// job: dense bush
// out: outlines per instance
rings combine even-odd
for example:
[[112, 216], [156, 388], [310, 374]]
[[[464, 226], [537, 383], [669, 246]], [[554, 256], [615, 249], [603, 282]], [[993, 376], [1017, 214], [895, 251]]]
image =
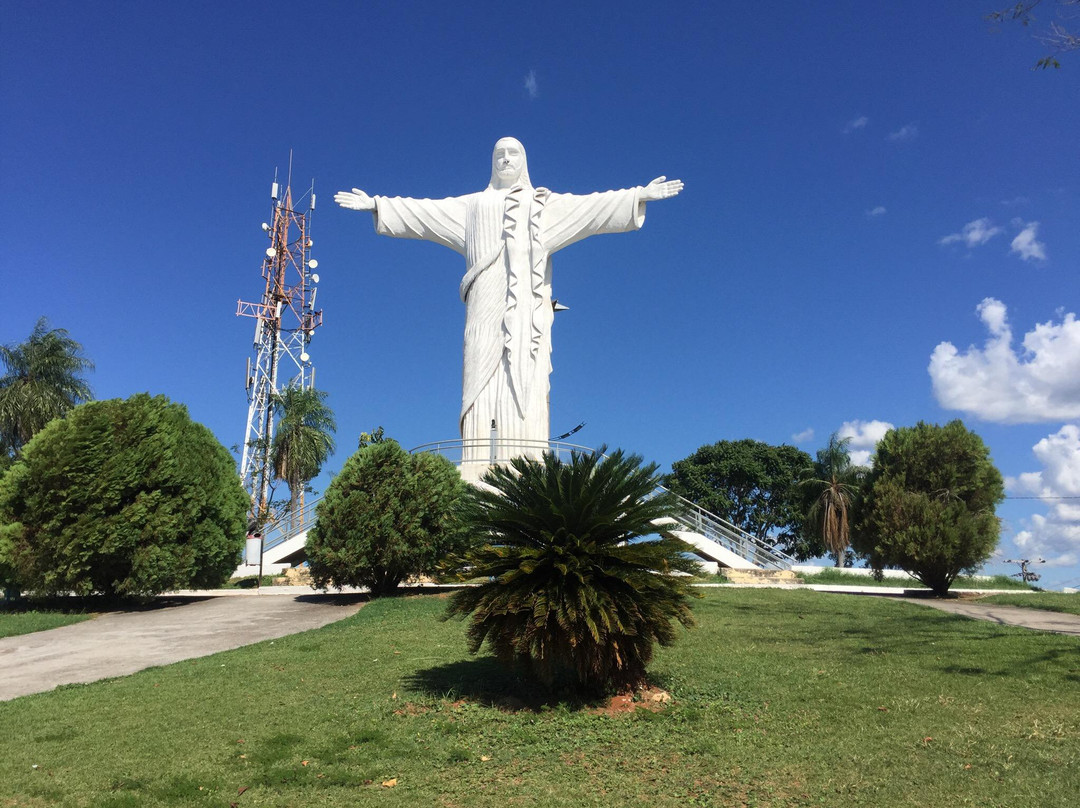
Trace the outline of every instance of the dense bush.
[[865, 483], [859, 520], [852, 538], [856, 551], [869, 558], [873, 568], [902, 567], [941, 596], [946, 593], [959, 573], [974, 573], [991, 555], [998, 542], [1000, 527], [994, 507], [1004, 499], [1003, 478], [989, 457], [989, 450], [978, 435], [971, 432], [957, 419], [943, 427], [920, 422], [917, 426], [890, 430], [878, 444], [872, 469]]
[[147, 596], [181, 587], [212, 587], [221, 584], [235, 569], [243, 546], [248, 498], [243, 490], [230, 455], [207, 428], [191, 420], [184, 406], [142, 393], [131, 398], [85, 403], [45, 427], [24, 447], [21, 459], [0, 480], [0, 544], [7, 544], [10, 568], [19, 587], [42, 594], [63, 593]]
[[414, 576], [433, 572], [441, 560], [462, 550], [467, 538], [456, 515], [465, 487], [455, 467], [442, 456], [424, 453], [409, 455], [394, 440], [383, 440], [363, 446], [353, 454], [330, 484], [317, 509], [317, 521], [307, 540], [307, 553], [313, 579], [317, 587], [366, 586], [375, 596], [393, 592], [402, 581]]
[[470, 490], [466, 522], [489, 542], [468, 554], [472, 575], [487, 581], [455, 592], [448, 607], [449, 615], [472, 616], [467, 635], [471, 652], [476, 654], [485, 642], [504, 663], [523, 666], [551, 688], [590, 694], [641, 687], [656, 643], [669, 646], [676, 637], [675, 621], [687, 626], [693, 623], [688, 600], [688, 577], [675, 574], [698, 572], [700, 567], [686, 555], [690, 548], [682, 540], [655, 537], [656, 522], [672, 517], [677, 499], [670, 493], [653, 496], [658, 483], [655, 465], [642, 466], [640, 457], [616, 452], [604, 459], [600, 454], [574, 454], [568, 464], [547, 453], [542, 461], [516, 458], [510, 468], [495, 467], [483, 479], [491, 488]]

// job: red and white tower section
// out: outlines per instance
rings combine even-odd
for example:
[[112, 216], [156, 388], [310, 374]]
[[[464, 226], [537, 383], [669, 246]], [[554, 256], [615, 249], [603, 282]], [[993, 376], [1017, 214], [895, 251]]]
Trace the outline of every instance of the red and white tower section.
[[274, 435], [273, 396], [280, 390], [290, 387], [309, 389], [314, 385], [315, 369], [308, 349], [317, 328], [322, 325], [323, 311], [315, 308], [319, 276], [316, 272], [319, 263], [312, 258], [311, 217], [316, 204], [313, 186], [294, 204], [290, 185], [281, 192], [276, 178], [272, 188], [272, 222], [261, 225], [269, 240], [261, 266], [264, 289], [261, 301], [256, 303], [238, 300], [236, 315], [255, 318], [253, 347], [247, 363], [246, 383], [249, 405], [240, 471], [244, 487], [251, 496], [253, 518], [267, 515], [269, 487], [271, 476], [270, 451]]

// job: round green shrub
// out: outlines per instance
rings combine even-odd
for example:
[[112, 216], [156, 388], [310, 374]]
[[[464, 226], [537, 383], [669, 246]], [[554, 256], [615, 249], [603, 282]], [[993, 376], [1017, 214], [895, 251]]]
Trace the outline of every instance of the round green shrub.
[[191, 420], [185, 406], [141, 393], [126, 400], [117, 399], [84, 403], [40, 431], [25, 447], [22, 457], [0, 480], [0, 525], [4, 525], [8, 561], [17, 586], [41, 594], [63, 593], [144, 596], [185, 587], [212, 588], [227, 580], [238, 564], [244, 540], [248, 502], [230, 454], [206, 427]]
[[958, 575], [974, 573], [992, 554], [1000, 538], [1000, 524], [994, 509], [1005, 497], [1003, 477], [994, 465], [985, 442], [957, 419], [943, 426], [921, 422], [914, 427], [892, 428], [877, 445], [873, 468], [865, 481], [860, 515], [852, 536], [854, 549], [869, 560], [873, 568], [894, 567], [904, 569], [939, 595], [945, 595]]
[[375, 595], [390, 594], [408, 577], [434, 572], [440, 561], [463, 550], [466, 538], [456, 514], [465, 488], [455, 467], [443, 457], [425, 453], [410, 455], [391, 439], [364, 445], [348, 459], [340, 473], [333, 479], [317, 509], [317, 522], [309, 534], [306, 547], [312, 577], [317, 587], [364, 586]]

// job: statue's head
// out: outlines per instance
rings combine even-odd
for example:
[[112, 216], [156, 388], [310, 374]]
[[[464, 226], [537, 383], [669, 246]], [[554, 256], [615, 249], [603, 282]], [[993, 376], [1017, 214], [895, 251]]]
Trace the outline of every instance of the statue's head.
[[494, 146], [492, 158], [492, 171], [490, 187], [498, 189], [506, 189], [518, 184], [531, 188], [531, 183], [528, 173], [525, 149], [517, 139], [510, 137], [505, 137], [498, 140]]

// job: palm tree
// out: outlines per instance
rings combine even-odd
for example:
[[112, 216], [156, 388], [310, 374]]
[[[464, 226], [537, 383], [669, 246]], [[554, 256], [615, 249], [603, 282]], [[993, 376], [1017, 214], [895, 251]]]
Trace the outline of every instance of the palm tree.
[[290, 491], [290, 521], [294, 527], [302, 520], [304, 490], [307, 483], [317, 475], [326, 460], [336, 447], [331, 434], [337, 431], [333, 412], [325, 404], [326, 393], [313, 388], [305, 389], [290, 387], [273, 396], [272, 402], [278, 421], [271, 448], [271, 462], [276, 479], [286, 481]]
[[836, 567], [842, 567], [845, 552], [850, 544], [850, 533], [849, 524], [861, 481], [865, 474], [865, 469], [852, 464], [848, 449], [852, 437], [840, 438], [833, 432], [826, 447], [817, 452], [812, 478], [805, 480], [802, 484], [813, 500], [808, 511], [808, 526], [823, 542], [827, 550], [836, 555]]
[[0, 360], [6, 372], [0, 379], [0, 451], [18, 456], [29, 439], [52, 420], [62, 416], [77, 405], [92, 398], [91, 388], [81, 376], [85, 372], [93, 369], [93, 363], [82, 355], [82, 346], [70, 337], [66, 329], [49, 329], [47, 319], [42, 317], [37, 322], [28, 340], [19, 344], [0, 346]]
[[472, 615], [467, 634], [470, 652], [477, 653], [485, 641], [502, 662], [523, 665], [549, 686], [596, 694], [614, 687], [622, 689], [642, 686], [655, 642], [669, 646], [677, 635], [672, 620], [687, 626], [694, 624], [688, 601], [688, 578], [674, 573], [694, 573], [699, 567], [687, 556], [688, 546], [677, 539], [654, 537], [657, 521], [672, 516], [675, 498], [667, 492], [653, 496], [658, 483], [655, 463], [643, 466], [641, 456], [625, 456], [621, 450], [603, 458], [603, 447], [594, 454], [573, 454], [567, 463], [548, 452], [541, 460], [514, 458], [510, 468], [495, 467], [484, 476], [486, 486], [471, 490], [465, 510], [466, 523], [489, 543], [466, 554], [469, 578], [483, 578], [487, 582], [455, 592], [448, 606], [449, 615]]

